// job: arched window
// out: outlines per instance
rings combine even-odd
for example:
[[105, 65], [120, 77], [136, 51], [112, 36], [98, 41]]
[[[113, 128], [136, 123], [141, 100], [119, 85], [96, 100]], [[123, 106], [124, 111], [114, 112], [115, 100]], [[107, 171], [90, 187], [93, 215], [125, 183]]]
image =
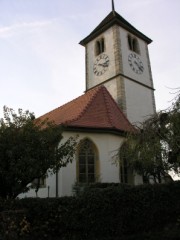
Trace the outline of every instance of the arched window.
[[96, 56], [104, 52], [105, 50], [105, 45], [104, 38], [100, 38], [102, 39], [97, 40], [95, 44], [95, 54]]
[[139, 54], [140, 54], [139, 42], [138, 41], [136, 38], [128, 34], [128, 45], [130, 50], [135, 52]]
[[130, 166], [129, 162], [126, 156], [126, 148], [128, 147], [125, 142], [121, 147], [120, 152], [120, 182], [123, 183], [134, 184], [134, 176], [133, 171]]
[[121, 160], [120, 167], [120, 175], [121, 183], [128, 183], [128, 167], [126, 158], [124, 158]]
[[78, 180], [79, 183], [91, 183], [96, 181], [97, 176], [97, 152], [93, 142], [88, 139], [84, 139], [80, 144], [78, 154], [77, 168]]

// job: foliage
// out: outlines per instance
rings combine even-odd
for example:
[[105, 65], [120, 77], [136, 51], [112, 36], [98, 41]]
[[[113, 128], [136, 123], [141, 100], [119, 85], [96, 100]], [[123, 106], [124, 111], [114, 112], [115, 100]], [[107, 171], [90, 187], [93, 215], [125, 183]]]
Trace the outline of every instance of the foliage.
[[76, 142], [74, 138], [70, 138], [64, 143], [60, 145], [59, 144], [62, 139], [62, 129], [58, 126], [48, 120], [42, 121], [39, 119], [35, 119], [34, 114], [28, 111], [23, 112], [20, 108], [17, 115], [11, 108], [4, 107], [4, 119], [0, 119], [0, 196], [3, 198], [16, 198], [20, 193], [28, 191], [34, 179], [43, 177], [48, 173], [55, 173], [59, 168], [64, 167], [70, 162], [72, 161]]
[[132, 236], [137, 236], [138, 239], [149, 239], [156, 240], [162, 236], [169, 240], [175, 239], [171, 236], [179, 236], [180, 232], [180, 227], [179, 223], [180, 215], [180, 204], [179, 200], [180, 190], [180, 182], [174, 182], [170, 184], [131, 186], [117, 186], [105, 185], [101, 188], [100, 184], [94, 188], [90, 188], [77, 197], [49, 198], [43, 199], [33, 198], [9, 201], [2, 202], [0, 207], [1, 211], [0, 216], [0, 235], [9, 237], [16, 228], [17, 240], [26, 239], [40, 239], [85, 240], [112, 240], [121, 239], [128, 240], [136, 239]]
[[169, 171], [173, 171], [178, 174], [180, 171], [180, 106], [180, 94], [178, 94], [175, 101], [170, 108], [165, 111], [162, 111], [152, 116], [140, 125], [136, 127], [136, 133], [128, 134], [127, 140], [124, 144], [119, 151], [120, 159], [126, 158], [128, 161], [129, 167], [135, 170], [139, 174], [143, 176], [145, 182], [149, 182], [151, 177], [155, 183], [160, 183], [162, 178], [163, 177], [167, 177]]

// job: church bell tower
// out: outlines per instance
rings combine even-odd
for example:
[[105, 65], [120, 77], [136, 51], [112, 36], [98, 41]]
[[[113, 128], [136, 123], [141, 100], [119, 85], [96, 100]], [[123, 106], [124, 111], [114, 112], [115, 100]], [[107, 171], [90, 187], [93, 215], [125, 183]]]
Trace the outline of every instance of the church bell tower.
[[115, 11], [114, 5], [114, 1], [112, 0], [112, 10], [92, 32], [79, 43], [85, 47], [86, 55], [85, 54], [86, 65], [86, 91], [103, 84], [108, 90], [121, 109], [127, 116], [131, 123], [136, 123], [141, 122], [151, 115], [155, 113], [155, 107], [154, 90], [151, 69], [149, 57], [148, 46], [152, 41], [151, 39], [146, 36], [129, 23]]

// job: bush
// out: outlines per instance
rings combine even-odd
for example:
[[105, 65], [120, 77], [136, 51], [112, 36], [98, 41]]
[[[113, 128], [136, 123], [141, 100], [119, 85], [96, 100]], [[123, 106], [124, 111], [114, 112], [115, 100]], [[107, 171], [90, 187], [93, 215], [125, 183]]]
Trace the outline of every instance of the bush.
[[[3, 216], [4, 212], [11, 211], [11, 214], [7, 216], [15, 222], [17, 239], [35, 239], [39, 240], [43, 239], [54, 240], [106, 240], [134, 240], [135, 238], [140, 240], [173, 239], [180, 234], [180, 224], [177, 223], [180, 219], [180, 203], [179, 199], [180, 193], [180, 181], [168, 184], [133, 186], [129, 186], [117, 184], [97, 184], [86, 188], [81, 194], [76, 197], [50, 198], [44, 199], [30, 199], [30, 198], [12, 201], [0, 202], [0, 233], [6, 239], [10, 239], [10, 231], [7, 236], [7, 226], [2, 228], [2, 224], [4, 220]], [[12, 217], [12, 211], [16, 216], [18, 211], [23, 211], [23, 215], [19, 214], [19, 218]]]

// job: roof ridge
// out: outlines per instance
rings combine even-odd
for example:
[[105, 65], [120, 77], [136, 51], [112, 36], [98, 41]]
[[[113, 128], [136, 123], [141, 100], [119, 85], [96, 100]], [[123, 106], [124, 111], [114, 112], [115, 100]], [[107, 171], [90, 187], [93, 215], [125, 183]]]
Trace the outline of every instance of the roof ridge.
[[[75, 101], [79, 101], [77, 100], [79, 99], [85, 95], [85, 93], [83, 94], [78, 97], [77, 97], [74, 99], [70, 101], [69, 101], [66, 103], [48, 112], [38, 117], [39, 118], [45, 117], [47, 115], [52, 114], [52, 113], [57, 111], [59, 109], [63, 109], [64, 108], [71, 103]], [[93, 92], [94, 91], [93, 95], [93, 97], [96, 93], [95, 89], [92, 89], [92, 91], [90, 90], [89, 92]], [[77, 119], [76, 118], [74, 119], [73, 120], [73, 121]], [[72, 120], [68, 121], [66, 122], [72, 122], [70, 121]], [[80, 112], [82, 112], [85, 110], [83, 109], [84, 110]], [[79, 113], [78, 117], [80, 115]], [[100, 88], [99, 86], [98, 88]]]
[[[103, 92], [106, 108], [107, 110], [109, 123], [114, 127], [115, 127], [113, 123], [110, 109], [109, 102], [106, 96], [107, 96], [106, 93], [107, 93], [107, 89], [105, 87], [103, 88]], [[110, 93], [109, 95], [111, 96]]]
[[[79, 120], [85, 113], [88, 109], [88, 108], [92, 102], [93, 100], [97, 95], [101, 88], [101, 86], [100, 88], [99, 86], [89, 91], [89, 95], [90, 95], [92, 91], [92, 96], [90, 96], [90, 98], [88, 102], [79, 114], [74, 118], [70, 119], [71, 120], [66, 121], [66, 124], [71, 123], [71, 122]], [[82, 94], [80, 97], [83, 96]]]
[[[129, 126], [130, 124], [133, 130], [133, 125], [131, 124], [126, 116], [117, 104], [114, 99], [105, 87], [104, 86], [103, 93], [107, 92], [110, 94], [108, 94], [109, 96], [107, 97], [110, 97], [111, 101], [115, 103], [114, 106], [119, 112], [126, 122], [127, 124], [128, 122]], [[107, 101], [107, 98], [105, 94], [104, 93], [106, 105], [108, 109], [107, 109], [110, 114], [108, 114], [108, 117], [111, 124], [115, 129], [116, 127], [113, 120], [112, 113], [111, 109], [110, 108], [109, 101]]]

